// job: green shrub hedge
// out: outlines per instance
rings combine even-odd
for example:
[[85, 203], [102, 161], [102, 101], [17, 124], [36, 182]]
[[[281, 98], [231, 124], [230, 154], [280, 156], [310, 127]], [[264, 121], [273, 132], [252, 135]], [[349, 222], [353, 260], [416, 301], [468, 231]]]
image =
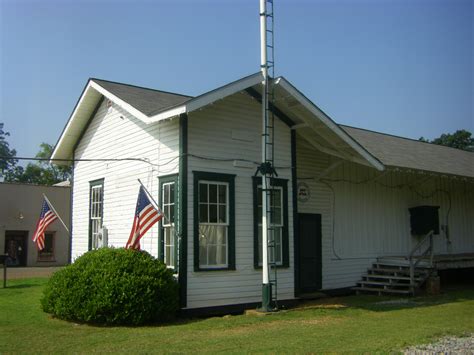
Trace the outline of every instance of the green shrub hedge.
[[88, 252], [77, 259], [74, 263], [55, 273], [51, 278], [45, 288], [41, 302], [43, 310], [61, 319], [74, 321], [103, 324], [137, 325], [146, 323], [166, 321], [173, 317], [178, 308], [178, 285], [171, 271], [160, 261], [143, 251], [137, 251], [120, 248], [103, 248]]

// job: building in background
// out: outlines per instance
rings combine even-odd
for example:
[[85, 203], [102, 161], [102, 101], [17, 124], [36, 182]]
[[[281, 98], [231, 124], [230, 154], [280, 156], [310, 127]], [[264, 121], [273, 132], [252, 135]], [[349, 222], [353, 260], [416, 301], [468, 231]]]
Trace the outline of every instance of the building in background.
[[70, 236], [61, 223], [57, 220], [47, 228], [45, 235], [45, 248], [40, 252], [32, 240], [40, 213], [44, 194], [46, 195], [68, 227], [70, 223], [70, 187], [66, 184], [61, 183], [60, 186], [45, 186], [28, 184], [8, 183], [0, 183], [0, 253], [8, 254], [10, 258], [9, 266], [56, 266], [68, 264], [70, 249]]

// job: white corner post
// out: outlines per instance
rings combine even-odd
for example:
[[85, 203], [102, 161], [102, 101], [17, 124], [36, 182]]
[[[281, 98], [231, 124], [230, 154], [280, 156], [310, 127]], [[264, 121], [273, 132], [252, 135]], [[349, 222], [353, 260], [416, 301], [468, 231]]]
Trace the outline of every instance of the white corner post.
[[[269, 170], [265, 168], [261, 170], [262, 176], [262, 302], [261, 311], [267, 312], [272, 310], [271, 302], [272, 294], [271, 285], [269, 281], [269, 265], [268, 244], [269, 224], [271, 215], [268, 207], [269, 203], [270, 174]], [[260, 22], [261, 44], [261, 71], [263, 76], [262, 89], [262, 168], [271, 160], [270, 154], [272, 153], [267, 144], [269, 140], [268, 117], [268, 74], [267, 51], [267, 17], [266, 0], [260, 0]]]

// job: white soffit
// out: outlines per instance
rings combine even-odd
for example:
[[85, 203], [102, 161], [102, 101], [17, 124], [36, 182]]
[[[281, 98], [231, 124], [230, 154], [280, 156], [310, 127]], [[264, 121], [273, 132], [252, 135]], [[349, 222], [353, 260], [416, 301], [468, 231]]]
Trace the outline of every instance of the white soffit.
[[329, 129], [372, 166], [380, 171], [384, 170], [384, 165], [343, 130], [328, 116], [307, 98], [305, 96], [283, 77], [280, 77], [275, 80], [275, 84], [281, 87], [289, 94], [293, 97], [306, 109], [316, 118], [313, 122], [306, 122], [312, 127], [314, 123], [318, 124], [316, 119], [320, 121]]
[[[55, 147], [50, 159], [53, 161], [56, 159], [71, 159], [74, 146], [81, 135], [91, 115], [95, 109], [102, 96], [100, 93], [91, 86], [91, 82], [89, 81], [75, 107]], [[56, 161], [56, 163], [66, 165], [69, 163], [67, 162]]]

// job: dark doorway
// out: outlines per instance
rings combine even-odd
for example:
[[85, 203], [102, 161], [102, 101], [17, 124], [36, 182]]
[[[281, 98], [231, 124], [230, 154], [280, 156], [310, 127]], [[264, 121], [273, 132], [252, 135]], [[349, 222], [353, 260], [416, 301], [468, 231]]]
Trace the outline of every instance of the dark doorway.
[[299, 285], [297, 285], [298, 294], [305, 293], [314, 292], [322, 288], [322, 244], [321, 221], [321, 214], [305, 214], [301, 213], [298, 214], [299, 226], [299, 246], [298, 250], [299, 254]]
[[27, 245], [28, 231], [5, 231], [5, 248], [4, 252], [8, 255], [8, 266], [27, 266]]

